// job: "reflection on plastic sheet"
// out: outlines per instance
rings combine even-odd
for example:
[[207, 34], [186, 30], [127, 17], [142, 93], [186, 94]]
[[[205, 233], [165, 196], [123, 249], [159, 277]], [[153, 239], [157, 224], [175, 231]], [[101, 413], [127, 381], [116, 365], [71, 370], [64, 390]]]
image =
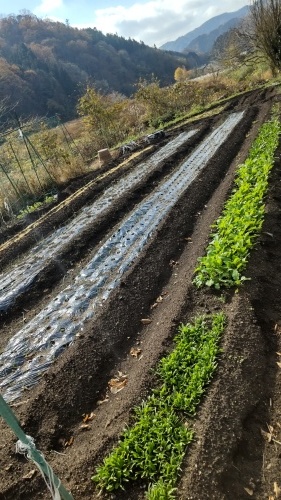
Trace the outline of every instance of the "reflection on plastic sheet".
[[7, 401], [18, 398], [23, 387], [34, 385], [51, 364], [72, 341], [77, 333], [82, 329], [85, 322], [93, 317], [110, 295], [111, 291], [119, 285], [123, 275], [132, 265], [166, 215], [214, 154], [243, 116], [242, 112], [230, 115], [223, 124], [216, 128], [202, 144], [180, 165], [178, 169], [163, 182], [132, 211], [101, 246], [93, 258], [76, 278], [74, 284], [66, 288], [56, 297], [28, 324], [23, 327], [9, 342], [5, 350], [0, 356], [0, 389]]
[[78, 215], [71, 221], [64, 226], [58, 229], [39, 243], [28, 252], [21, 261], [15, 265], [13, 269], [0, 275], [0, 312], [6, 312], [14, 303], [17, 297], [27, 292], [34, 282], [39, 274], [46, 266], [51, 259], [55, 259], [63, 250], [63, 248], [67, 245], [95, 221], [98, 216], [105, 215], [111, 210], [112, 204], [132, 190], [149, 175], [158, 168], [160, 162], [166, 159], [195, 134], [198, 130], [191, 130], [178, 136], [154, 154], [146, 161], [136, 166], [132, 171], [125, 175], [115, 183], [105, 190], [103, 194], [90, 206], [84, 207]]

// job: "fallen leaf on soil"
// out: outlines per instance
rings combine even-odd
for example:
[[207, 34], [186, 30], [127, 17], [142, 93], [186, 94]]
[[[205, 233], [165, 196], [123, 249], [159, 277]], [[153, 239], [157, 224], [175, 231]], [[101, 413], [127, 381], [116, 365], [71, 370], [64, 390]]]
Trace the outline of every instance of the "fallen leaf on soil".
[[110, 390], [112, 394], [116, 394], [122, 390], [123, 390], [127, 382], [128, 381], [116, 382], [112, 380], [111, 379], [109, 386], [110, 384]]
[[281, 445], [281, 442], [275, 439], [273, 439], [273, 442], [277, 444]]
[[281, 333], [281, 327], [277, 322], [274, 327], [274, 331], [279, 334]]
[[108, 420], [107, 421], [105, 425], [105, 429], [111, 424], [114, 419], [115, 418], [112, 418]]
[[142, 320], [141, 318], [141, 323], [145, 325], [149, 324], [153, 321], [149, 318], [143, 318]]
[[139, 355], [141, 354], [142, 350], [143, 349], [137, 348], [132, 347], [130, 351], [131, 356], [138, 358]]
[[27, 480], [32, 479], [36, 473], [36, 469], [32, 469], [32, 470], [22, 477], [22, 479]]
[[84, 424], [85, 423], [89, 421], [92, 421], [96, 416], [96, 414], [92, 412], [90, 414], [86, 414], [83, 419]]
[[261, 429], [261, 433], [264, 438], [264, 439], [270, 443], [272, 440], [272, 433], [264, 431], [265, 430]]
[[64, 446], [67, 447], [71, 446], [72, 445], [74, 441], [74, 437], [72, 436], [69, 440], [65, 442]]
[[82, 430], [90, 430], [91, 428], [91, 426], [87, 424], [81, 424], [79, 428]]
[[128, 376], [122, 373], [123, 372], [118, 372], [118, 376], [117, 376], [109, 381], [108, 384], [110, 388], [111, 393], [116, 394], [122, 390], [126, 385], [128, 381]]
[[268, 430], [273, 436], [274, 433], [274, 428], [270, 425], [267, 424]]
[[254, 491], [250, 489], [245, 487], [244, 490], [249, 494], [247, 495], [253, 496], [254, 492]]
[[16, 403], [10, 403], [10, 407], [15, 407], [15, 408], [20, 406], [29, 402], [29, 399]]
[[163, 297], [161, 294], [156, 300], [156, 301], [151, 307], [151, 309], [155, 309], [153, 308], [157, 307], [157, 305], [163, 301]]
[[281, 353], [277, 352], [275, 353], [279, 356], [281, 356]]
[[158, 303], [156, 302], [153, 304], [152, 305], [150, 308], [152, 310], [158, 306]]
[[109, 398], [107, 397], [103, 400], [98, 400], [97, 402], [98, 407], [99, 406], [109, 401]]
[[274, 484], [274, 491], [276, 498], [280, 498], [281, 490], [276, 482]]
[[281, 362], [277, 362], [278, 367], [281, 368]]

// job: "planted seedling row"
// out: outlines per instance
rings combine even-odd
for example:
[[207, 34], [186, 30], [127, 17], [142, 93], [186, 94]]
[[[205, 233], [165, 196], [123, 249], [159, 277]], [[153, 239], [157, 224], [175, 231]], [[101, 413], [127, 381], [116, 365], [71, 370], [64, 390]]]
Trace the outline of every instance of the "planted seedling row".
[[150, 483], [147, 495], [148, 500], [174, 499], [175, 486], [187, 445], [192, 441], [193, 432], [185, 423], [185, 418], [194, 416], [201, 397], [214, 372], [217, 365], [217, 356], [220, 351], [219, 342], [225, 326], [225, 318], [223, 313], [198, 317], [193, 324], [180, 325], [178, 334], [175, 338], [175, 347], [171, 354], [161, 360], [156, 370], [161, 382], [160, 387], [152, 392], [152, 395], [135, 410], [134, 415], [135, 422], [133, 426], [127, 429], [122, 436], [118, 445], [97, 469], [96, 473], [92, 478], [100, 489], [111, 491], [125, 487], [129, 481], [140, 480]]
[[268, 185], [268, 178], [274, 162], [274, 153], [278, 144], [281, 127], [278, 119], [275, 117], [263, 125], [257, 138], [254, 142], [250, 151], [248, 159], [238, 169], [234, 190], [226, 203], [221, 216], [215, 224], [205, 256], [199, 258], [199, 263], [195, 271], [194, 284], [198, 287], [205, 285], [217, 289], [240, 285], [246, 278], [244, 274], [250, 252], [262, 227], [265, 211], [264, 198], [266, 194]]

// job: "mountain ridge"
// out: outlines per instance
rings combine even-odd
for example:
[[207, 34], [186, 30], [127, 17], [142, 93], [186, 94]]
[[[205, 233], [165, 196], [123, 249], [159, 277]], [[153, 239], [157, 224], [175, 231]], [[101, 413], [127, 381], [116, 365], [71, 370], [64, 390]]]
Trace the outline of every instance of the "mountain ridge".
[[165, 50], [177, 52], [184, 52], [187, 48], [189, 49], [193, 41], [201, 36], [211, 34], [211, 32], [217, 29], [221, 26], [229, 22], [230, 20], [235, 18], [240, 19], [246, 16], [249, 11], [249, 7], [250, 6], [246, 5], [239, 10], [231, 12], [228, 12], [215, 16], [193, 30], [177, 38], [176, 40], [167, 42], [160, 47], [161, 50]]

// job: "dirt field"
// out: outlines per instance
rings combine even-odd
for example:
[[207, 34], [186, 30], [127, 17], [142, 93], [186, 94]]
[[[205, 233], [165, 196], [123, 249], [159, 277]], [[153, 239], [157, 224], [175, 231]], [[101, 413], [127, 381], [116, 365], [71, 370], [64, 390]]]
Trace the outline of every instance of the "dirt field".
[[[140, 180], [115, 196], [108, 208], [82, 225], [77, 234], [70, 229], [62, 246], [54, 250], [54, 256], [46, 259], [33, 280], [2, 310], [1, 321], [0, 353], [5, 353], [7, 343], [15, 334], [33, 323], [55, 298], [76, 286], [78, 277], [132, 212], [148, 200], [194, 151], [233, 113], [244, 111], [242, 119], [233, 128], [194, 178], [171, 204], [138, 253], [92, 316], [87, 318], [71, 341], [65, 342], [56, 359], [40, 376], [35, 385], [22, 384], [19, 396], [11, 399], [10, 403], [26, 433], [31, 435], [55, 472], [77, 500], [103, 498], [134, 500], [144, 498], [144, 484], [138, 483], [114, 495], [99, 494], [91, 479], [96, 467], [117, 441], [125, 425], [130, 422], [132, 408], [148, 395], [156, 382], [152, 370], [160, 358], [171, 350], [173, 337], [180, 323], [192, 321], [197, 314], [224, 311], [228, 322], [222, 342], [222, 349], [217, 370], [193, 422], [196, 437], [187, 451], [178, 485], [177, 498], [183, 500], [225, 500], [278, 498], [281, 481], [281, 370], [279, 366], [281, 347], [281, 175], [280, 146], [270, 180], [264, 227], [250, 258], [246, 274], [250, 279], [238, 291], [228, 290], [222, 302], [220, 295], [205, 289], [199, 291], [191, 284], [198, 257], [203, 255], [213, 222], [217, 219], [231, 190], [237, 166], [244, 161], [262, 123], [269, 118], [272, 105], [281, 99], [274, 88], [247, 93], [228, 102], [223, 113], [189, 123], [168, 131], [162, 141], [147, 147], [132, 158], [118, 159], [86, 179], [79, 179], [64, 192], [65, 199], [36, 221], [3, 232], [0, 249], [0, 267], [7, 277], [17, 265], [21, 266], [33, 248], [64, 225], [75, 222], [83, 207], [90, 206], [115, 183], [131, 173], [134, 179], [136, 167], [167, 147], [168, 153]], [[5, 423], [0, 421], [0, 499], [46, 499], [50, 498], [39, 472], [29, 473], [36, 467], [14, 451], [16, 439]], [[108, 381], [119, 371], [128, 375], [127, 386], [115, 396], [108, 391]], [[169, 146], [179, 135], [194, 130], [190, 136], [169, 153]], [[82, 430], [83, 414], [96, 413], [87, 430]], [[139, 358], [130, 355], [131, 347], [142, 349]], [[141, 320], [148, 318], [152, 321], [144, 326]], [[156, 210], [150, 223], [159, 216]]]

